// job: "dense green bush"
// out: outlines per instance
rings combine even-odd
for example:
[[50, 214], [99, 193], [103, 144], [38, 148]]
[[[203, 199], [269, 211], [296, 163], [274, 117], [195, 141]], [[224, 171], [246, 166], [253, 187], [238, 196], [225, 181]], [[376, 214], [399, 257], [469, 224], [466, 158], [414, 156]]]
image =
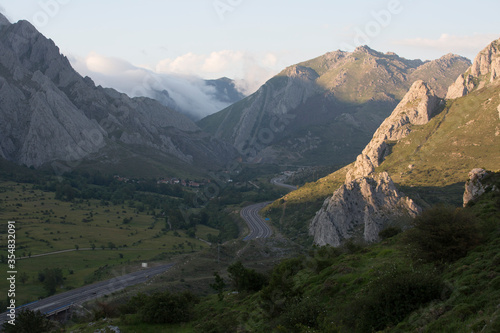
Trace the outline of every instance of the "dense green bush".
[[420, 215], [416, 217], [413, 223], [413, 228], [406, 233], [406, 240], [409, 245], [408, 249], [410, 254], [414, 259], [421, 260], [428, 262], [452, 262], [467, 255], [468, 251], [480, 243], [481, 237], [476, 216], [463, 209], [446, 206], [436, 206], [424, 212]]
[[54, 327], [53, 323], [49, 320], [39, 311], [36, 312], [28, 309], [24, 309], [16, 314], [15, 325], [10, 324], [7, 322], [3, 324], [1, 331], [7, 333], [28, 333], [35, 332], [40, 333], [47, 332], [51, 332]]
[[139, 294], [131, 298], [125, 305], [120, 308], [121, 314], [138, 314], [142, 322], [152, 324], [175, 324], [189, 321], [193, 319], [193, 310], [195, 305], [198, 301], [198, 298], [190, 292], [186, 292], [174, 294], [169, 292], [159, 292], [152, 295]]
[[245, 268], [242, 263], [239, 261], [228, 267], [227, 271], [234, 287], [240, 292], [246, 291], [249, 292], [256, 292], [262, 289], [267, 282], [267, 277], [263, 274], [259, 273], [254, 270]]
[[[349, 319], [345, 320], [352, 331], [359, 332], [369, 332], [381, 330], [388, 326], [397, 324], [408, 315], [423, 305], [441, 296], [444, 286], [437, 274], [433, 271], [424, 269], [416, 270], [404, 267], [391, 266], [378, 277], [373, 280], [354, 302], [352, 302], [343, 315]], [[339, 322], [343, 321], [343, 318], [338, 318]]]
[[302, 296], [302, 290], [296, 288], [294, 278], [298, 272], [304, 268], [305, 257], [299, 257], [285, 260], [274, 268], [270, 278], [269, 284], [261, 291], [261, 307], [270, 318], [274, 318], [280, 315], [285, 309], [290, 301]]

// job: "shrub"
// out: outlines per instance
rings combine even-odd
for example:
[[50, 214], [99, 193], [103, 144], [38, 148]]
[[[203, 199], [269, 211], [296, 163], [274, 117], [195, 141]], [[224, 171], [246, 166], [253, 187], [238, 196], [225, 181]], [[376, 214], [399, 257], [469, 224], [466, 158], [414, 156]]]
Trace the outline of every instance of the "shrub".
[[245, 268], [240, 261], [239, 261], [229, 266], [227, 270], [230, 278], [234, 286], [239, 292], [246, 291], [252, 292], [256, 292], [262, 289], [267, 282], [267, 277], [263, 274], [259, 273], [254, 270]]
[[414, 270], [404, 267], [392, 266], [375, 279], [368, 285], [368, 289], [357, 298], [348, 308], [345, 315], [348, 317], [347, 321], [356, 332], [369, 332], [382, 330], [387, 326], [396, 324], [403, 320], [406, 316], [416, 310], [421, 306], [431, 301], [440, 297], [444, 286], [438, 276], [432, 271], [423, 269], [419, 270]]
[[174, 294], [169, 293], [171, 292], [165, 292], [161, 293], [156, 293], [145, 298], [142, 306], [140, 307], [138, 312], [143, 322], [153, 324], [173, 324], [191, 321], [193, 315], [193, 310], [194, 306], [198, 301], [196, 297], [189, 292]]
[[12, 325], [7, 322], [4, 323], [2, 327], [2, 331], [6, 333], [23, 332], [50, 332], [54, 327], [53, 323], [49, 320], [39, 311], [35, 312], [28, 309], [24, 309], [16, 314], [15, 325]]
[[436, 206], [424, 212], [419, 216], [414, 219], [413, 226], [406, 234], [405, 239], [409, 245], [408, 249], [411, 256], [415, 259], [419, 259], [429, 262], [452, 262], [465, 256], [469, 250], [480, 243], [480, 234], [476, 217], [463, 209], [458, 209], [447, 206]]
[[384, 229], [379, 232], [379, 237], [382, 239], [387, 239], [393, 237], [402, 232], [401, 228], [393, 226], [391, 226]]

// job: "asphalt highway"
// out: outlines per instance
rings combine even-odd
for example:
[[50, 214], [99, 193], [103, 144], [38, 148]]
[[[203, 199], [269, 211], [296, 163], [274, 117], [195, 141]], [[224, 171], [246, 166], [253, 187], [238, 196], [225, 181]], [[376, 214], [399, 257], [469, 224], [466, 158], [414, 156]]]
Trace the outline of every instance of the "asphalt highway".
[[240, 211], [240, 215], [246, 222], [250, 229], [250, 233], [242, 240], [250, 240], [260, 238], [269, 238], [272, 234], [272, 230], [260, 216], [259, 211], [266, 206], [272, 202], [264, 202], [245, 207]]
[[292, 190], [297, 190], [297, 187], [295, 186], [283, 183], [285, 180], [285, 176], [279, 176], [281, 177], [276, 177], [271, 179], [271, 183], [274, 185]]
[[[100, 297], [120, 290], [130, 286], [145, 282], [153, 276], [166, 271], [174, 265], [174, 263], [164, 265], [141, 270], [128, 274], [116, 277], [111, 279], [75, 289], [27, 304], [16, 309], [16, 313], [26, 308], [35, 311], [39, 311], [48, 315], [69, 307], [73, 304], [80, 304], [86, 301]], [[0, 325], [9, 319], [6, 312], [0, 315]]]

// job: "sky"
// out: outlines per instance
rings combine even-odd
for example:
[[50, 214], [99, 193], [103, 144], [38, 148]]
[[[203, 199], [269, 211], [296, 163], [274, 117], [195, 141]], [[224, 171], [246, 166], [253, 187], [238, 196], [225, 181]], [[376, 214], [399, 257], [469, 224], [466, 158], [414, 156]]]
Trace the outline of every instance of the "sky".
[[[477, 0], [473, 2], [461, 0], [357, 0], [349, 1], [322, 0], [124, 0], [0, 0], [0, 10], [12, 23], [25, 18], [48, 38], [52, 39], [80, 73], [91, 77], [99, 84], [107, 85], [131, 94], [148, 89], [153, 76], [155, 84], [183, 82], [175, 94], [182, 95], [189, 85], [196, 86], [200, 94], [211, 94], [196, 78], [213, 79], [225, 76], [236, 80], [238, 89], [247, 94], [252, 93], [268, 79], [286, 67], [336, 50], [352, 51], [356, 46], [365, 44], [378, 51], [385, 52], [391, 51], [409, 59], [432, 60], [449, 53], [454, 53], [473, 59], [478, 52], [493, 40], [500, 37], [500, 26], [498, 22], [499, 0]], [[213, 110], [222, 106], [214, 105]]]

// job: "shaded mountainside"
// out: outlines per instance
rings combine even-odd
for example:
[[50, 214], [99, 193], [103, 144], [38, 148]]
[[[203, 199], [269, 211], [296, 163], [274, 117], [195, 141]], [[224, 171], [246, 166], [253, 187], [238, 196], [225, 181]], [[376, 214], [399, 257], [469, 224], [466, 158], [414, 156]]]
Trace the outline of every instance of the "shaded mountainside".
[[90, 78], [80, 76], [71, 66], [67, 58], [60, 54], [56, 45], [37, 31], [28, 21], [21, 21], [11, 24], [3, 17], [0, 30], [0, 157], [22, 164], [38, 167], [56, 162], [61, 169], [71, 168], [81, 161], [102, 167], [123, 166], [123, 161], [132, 160], [138, 166], [147, 161], [155, 161], [156, 166], [166, 165], [175, 169], [198, 169], [194, 165], [217, 168], [235, 156], [235, 152], [231, 145], [220, 141], [205, 133], [188, 118], [163, 106], [159, 102], [146, 98], [131, 98], [114, 90], [95, 86]]
[[[321, 209], [319, 194], [312, 198], [306, 194], [312, 192], [326, 193], [320, 189], [328, 187], [319, 184], [329, 182], [336, 189], [340, 186], [350, 186], [364, 177], [372, 178], [386, 171], [395, 184], [398, 191], [402, 190], [419, 206], [424, 209], [439, 202], [443, 202], [461, 206], [464, 186], [471, 170], [479, 167], [489, 170], [497, 171], [500, 163], [500, 81], [495, 76], [495, 60], [498, 55], [495, 41], [480, 53], [467, 73], [479, 63], [484, 70], [477, 76], [470, 76], [476, 85], [465, 96], [451, 100], [443, 101], [423, 82], [416, 82], [391, 116], [387, 118], [354, 163], [322, 180], [291, 193], [275, 203], [268, 209], [267, 214], [283, 229], [295, 235], [300, 234], [302, 239], [306, 239], [306, 229], [314, 215], [310, 213], [310, 208], [304, 214], [304, 207], [315, 207], [318, 212], [317, 218], [325, 212], [331, 211], [340, 202], [328, 198]], [[316, 239], [326, 239], [331, 236], [322, 234], [326, 224], [335, 222], [340, 216], [331, 215], [323, 220], [324, 226], [311, 231], [311, 236]], [[488, 54], [492, 60], [490, 65], [484, 63], [484, 54]], [[320, 225], [316, 219], [311, 226]], [[385, 217], [386, 227], [390, 219]], [[359, 221], [368, 226], [361, 217]]]
[[248, 162], [293, 162], [304, 165], [317, 164], [345, 164], [354, 159], [367, 143], [377, 128], [399, 102], [415, 80], [424, 79], [440, 96], [444, 96], [447, 88], [459, 74], [464, 72], [471, 62], [467, 59], [450, 54], [433, 61], [408, 60], [391, 53], [383, 54], [364, 46], [350, 53], [340, 51], [328, 53], [320, 57], [289, 67], [263, 85], [257, 92], [227, 108], [198, 122], [201, 128], [234, 145]]

